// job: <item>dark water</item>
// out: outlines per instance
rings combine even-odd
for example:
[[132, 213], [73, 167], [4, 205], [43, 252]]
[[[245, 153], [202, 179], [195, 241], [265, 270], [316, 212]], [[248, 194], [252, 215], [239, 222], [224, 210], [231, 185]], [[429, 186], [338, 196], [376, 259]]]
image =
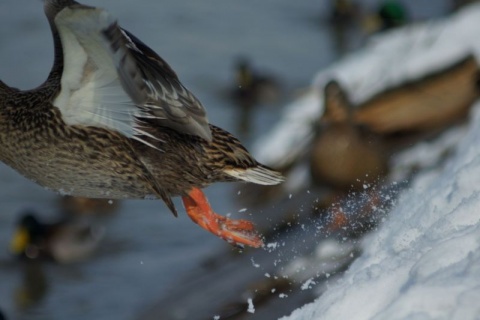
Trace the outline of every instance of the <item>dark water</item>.
[[[182, 214], [175, 220], [160, 201], [126, 201], [122, 203], [119, 214], [109, 221], [106, 238], [96, 255], [86, 262], [67, 266], [45, 263], [30, 269], [10, 257], [7, 250], [15, 219], [19, 212], [26, 207], [35, 208], [47, 217], [53, 216], [57, 209], [57, 196], [35, 185], [5, 166], [0, 166], [0, 309], [12, 319], [132, 319], [165, 292], [165, 288], [172, 286], [184, 271], [194, 269], [204, 257], [226, 246], [222, 241], [202, 230]], [[225, 97], [225, 89], [233, 82], [232, 65], [238, 55], [247, 55], [256, 67], [277, 76], [281, 80], [287, 99], [293, 99], [296, 90], [307, 87], [316, 72], [336, 60], [335, 43], [326, 20], [328, 6], [327, 1], [251, 0], [237, 1], [215, 0], [190, 1], [168, 0], [111, 1], [91, 0], [87, 4], [105, 7], [119, 19], [121, 25], [136, 35], [166, 59], [176, 71], [186, 86], [194, 92], [208, 109], [210, 121], [240, 135], [238, 124], [239, 112]], [[44, 80], [51, 66], [53, 52], [49, 29], [43, 14], [41, 1], [27, 0], [0, 0], [0, 79], [12, 86], [26, 89], [34, 87]], [[220, 214], [235, 213], [245, 206], [235, 201], [238, 186], [222, 184], [210, 187], [206, 191], [212, 205]], [[280, 115], [280, 109], [270, 106], [255, 110], [249, 136], [243, 139], [248, 146], [254, 137], [269, 130]], [[413, 17], [419, 19], [444, 14], [448, 7], [448, 1], [413, 0], [405, 1]], [[26, 307], [21, 301], [26, 292], [33, 293], [30, 305]], [[354, 32], [351, 40], [354, 47], [363, 41]], [[366, 8], [374, 6], [378, 1], [362, 1]]]

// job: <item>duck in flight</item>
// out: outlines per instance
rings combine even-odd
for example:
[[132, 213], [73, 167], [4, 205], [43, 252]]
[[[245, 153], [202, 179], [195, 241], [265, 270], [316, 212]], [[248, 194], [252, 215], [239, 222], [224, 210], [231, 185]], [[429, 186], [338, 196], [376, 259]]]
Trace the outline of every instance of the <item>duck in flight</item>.
[[9, 87], [0, 80], [0, 159], [26, 177], [47, 188], [65, 194], [84, 197], [117, 199], [128, 198], [161, 198], [173, 213], [178, 214], [170, 197], [181, 196], [187, 213], [191, 219], [205, 229], [233, 244], [259, 247], [263, 244], [252, 223], [245, 220], [233, 220], [217, 214], [213, 211], [201, 189], [215, 182], [242, 181], [274, 186], [284, 180], [281, 174], [257, 162], [233, 135], [222, 129], [209, 123], [205, 109], [196, 97], [184, 87], [171, 67], [150, 48], [133, 35], [119, 26], [114, 18], [105, 10], [80, 4], [72, 0], [44, 0], [44, 7], [53, 35], [55, 50], [54, 64], [45, 82], [33, 90], [22, 91]]

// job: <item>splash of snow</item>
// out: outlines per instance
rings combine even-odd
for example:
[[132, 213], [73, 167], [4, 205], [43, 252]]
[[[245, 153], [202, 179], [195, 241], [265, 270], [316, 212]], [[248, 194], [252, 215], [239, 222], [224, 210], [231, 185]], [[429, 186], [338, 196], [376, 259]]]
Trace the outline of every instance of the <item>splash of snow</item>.
[[301, 286], [301, 290], [305, 290], [310, 289], [316, 284], [314, 280], [312, 279], [314, 278], [308, 278], [310, 279], [306, 279], [308, 280], [304, 282]]
[[247, 312], [252, 313], [252, 314], [255, 313], [255, 310], [252, 299], [250, 297], [247, 301], [248, 303], [248, 307]]

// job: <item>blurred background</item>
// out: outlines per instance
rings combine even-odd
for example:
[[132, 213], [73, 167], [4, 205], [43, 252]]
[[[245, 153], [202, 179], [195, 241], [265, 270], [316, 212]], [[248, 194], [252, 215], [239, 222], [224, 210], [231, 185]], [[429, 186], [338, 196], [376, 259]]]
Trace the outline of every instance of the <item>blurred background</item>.
[[[87, 0], [82, 3], [105, 8], [118, 18], [120, 25], [137, 36], [165, 59], [177, 73], [182, 81], [205, 105], [211, 122], [232, 132], [249, 148], [258, 137], [266, 133], [280, 118], [282, 106], [294, 99], [309, 87], [316, 72], [361, 47], [369, 36], [393, 25], [441, 17], [450, 13], [456, 4], [450, 0], [410, 0], [398, 1], [404, 11], [397, 20], [379, 20], [379, 9], [384, 2], [379, 0], [347, 1], [320, 1], [254, 0], [236, 1], [214, 0], [192, 1], [169, 0], [159, 1], [150, 0], [126, 1]], [[11, 319], [134, 319], [147, 313], [160, 297], [167, 296], [172, 287], [181, 288], [184, 284], [182, 275], [205, 265], [205, 259], [218, 253], [236, 255], [238, 251], [195, 225], [181, 210], [178, 218], [174, 218], [161, 201], [79, 202], [68, 203], [57, 195], [37, 186], [1, 163], [0, 171], [0, 309]], [[0, 5], [0, 79], [11, 86], [23, 89], [34, 88], [46, 78], [53, 60], [52, 40], [41, 2], [32, 0], [1, 0]], [[92, 237], [91, 250], [75, 259], [17, 259], [12, 255], [10, 245], [17, 223], [26, 211], [48, 224], [65, 220], [64, 215], [72, 215], [80, 222], [79, 242]], [[204, 190], [216, 212], [251, 219], [268, 226], [271, 217], [245, 205], [241, 199], [243, 186], [238, 184], [220, 184]], [[249, 249], [241, 253], [250, 261], [247, 269], [238, 270], [230, 276], [258, 269]], [[36, 258], [36, 251], [26, 254]], [[155, 318], [164, 319], [157, 311]], [[179, 210], [183, 205], [176, 199]], [[269, 204], [271, 210], [276, 204]]]

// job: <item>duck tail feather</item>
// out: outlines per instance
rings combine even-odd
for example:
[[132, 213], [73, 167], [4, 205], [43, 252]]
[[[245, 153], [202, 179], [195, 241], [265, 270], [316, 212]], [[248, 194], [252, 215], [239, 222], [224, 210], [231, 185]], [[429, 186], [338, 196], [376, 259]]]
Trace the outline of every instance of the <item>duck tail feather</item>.
[[229, 169], [225, 170], [225, 173], [240, 180], [257, 184], [264, 185], [275, 185], [280, 183], [284, 181], [285, 179], [282, 174], [261, 164], [258, 164], [257, 166], [244, 169], [245, 168], [239, 168]]
[[166, 194], [162, 194], [161, 197], [162, 199], [173, 214], [176, 217], [178, 217], [178, 213], [172, 200], [171, 197], [167, 196]]

